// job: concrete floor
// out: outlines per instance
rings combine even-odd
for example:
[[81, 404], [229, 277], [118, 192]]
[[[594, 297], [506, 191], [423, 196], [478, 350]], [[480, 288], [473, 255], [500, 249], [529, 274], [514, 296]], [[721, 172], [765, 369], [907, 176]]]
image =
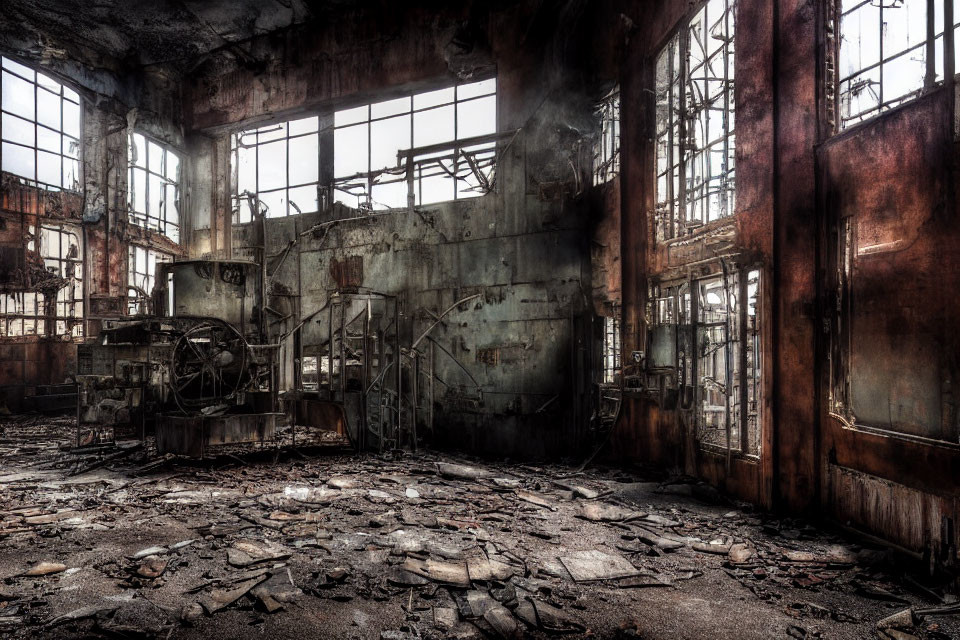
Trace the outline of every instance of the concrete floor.
[[269, 452], [196, 463], [151, 458], [148, 447], [76, 476], [71, 471], [97, 461], [66, 448], [73, 433], [69, 420], [8, 420], [0, 440], [0, 634], [12, 638], [416, 638], [582, 637], [667, 639], [746, 638], [960, 638], [960, 616], [929, 614], [881, 633], [876, 623], [909, 607], [940, 607], [955, 600], [935, 585], [920, 585], [889, 552], [864, 547], [798, 521], [780, 520], [727, 503], [708, 488], [640, 470], [592, 469], [576, 474], [574, 467], [478, 462], [432, 453], [399, 457], [332, 453]]

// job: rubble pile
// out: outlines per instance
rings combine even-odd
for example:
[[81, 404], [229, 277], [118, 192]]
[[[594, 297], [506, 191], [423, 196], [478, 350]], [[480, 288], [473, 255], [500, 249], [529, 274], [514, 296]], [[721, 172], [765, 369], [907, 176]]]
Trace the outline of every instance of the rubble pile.
[[44, 458], [28, 443], [19, 448], [40, 457], [8, 456], [0, 464], [0, 634], [4, 637], [235, 637], [252, 624], [263, 637], [449, 638], [642, 637], [724, 637], [724, 627], [745, 638], [951, 638], [960, 628], [960, 606], [948, 592], [891, 569], [890, 553], [859, 546], [795, 520], [780, 520], [728, 503], [695, 483], [631, 475], [618, 470], [576, 473], [567, 467], [481, 463], [439, 455], [308, 455], [295, 451], [270, 459], [228, 456], [206, 464], [166, 458], [153, 459], [137, 444], [126, 444], [68, 466], [55, 428], [45, 441], [52, 452]]

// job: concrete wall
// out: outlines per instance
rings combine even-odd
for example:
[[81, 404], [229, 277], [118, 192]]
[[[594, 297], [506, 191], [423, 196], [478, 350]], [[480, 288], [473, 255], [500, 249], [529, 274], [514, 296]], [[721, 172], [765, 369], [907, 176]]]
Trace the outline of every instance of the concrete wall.
[[[586, 419], [593, 341], [591, 235], [598, 223], [589, 214], [593, 200], [587, 196], [589, 137], [598, 124], [592, 115], [594, 96], [581, 86], [570, 87], [566, 61], [580, 45], [557, 45], [556, 23], [568, 18], [526, 5], [498, 10], [469, 4], [430, 12], [407, 6], [347, 14], [335, 25], [312, 28], [308, 35], [296, 29], [252, 46], [253, 55], [262, 54], [265, 71], [254, 72], [241, 66], [225, 70], [213, 62], [190, 81], [188, 121], [212, 142], [203, 142], [196, 182], [214, 184], [216, 192], [199, 195], [193, 213], [198, 228], [191, 235], [191, 256], [226, 255], [256, 257], [244, 248], [259, 244], [258, 224], [231, 227], [225, 204], [229, 196], [228, 164], [219, 153], [230, 131], [253, 122], [312, 112], [324, 112], [405, 91], [447, 86], [477, 70], [497, 73], [499, 131], [520, 131], [502, 144], [495, 192], [479, 198], [401, 210], [325, 227], [325, 232], [301, 234], [315, 223], [362, 214], [337, 206], [334, 211], [267, 220], [267, 255], [275, 255], [296, 239], [296, 250], [272, 278], [283, 291], [298, 294], [297, 314], [276, 331], [321, 308], [337, 286], [337, 265], [349, 259], [361, 267], [362, 281], [349, 284], [400, 297], [402, 342], [409, 345], [440, 313], [465, 296], [482, 294], [463, 308], [454, 310], [431, 335], [477, 379], [483, 399], [479, 406], [465, 398], [478, 396], [472, 382], [449, 357], [437, 351], [438, 374], [456, 386], [437, 406], [434, 444], [482, 453], [531, 457], [580, 452]], [[602, 279], [611, 290], [618, 289], [619, 265], [614, 262]], [[316, 321], [304, 327], [304, 344], [323, 339]], [[617, 232], [607, 221], [606, 240], [618, 244]], [[452, 42], [468, 37], [469, 54]]]

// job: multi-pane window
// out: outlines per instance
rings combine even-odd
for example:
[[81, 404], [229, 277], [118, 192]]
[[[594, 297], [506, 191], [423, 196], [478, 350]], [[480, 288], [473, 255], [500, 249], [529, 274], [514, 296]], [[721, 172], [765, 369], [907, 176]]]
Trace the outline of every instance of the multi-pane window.
[[59, 227], [41, 226], [40, 251], [47, 272], [61, 279], [56, 293], [55, 308], [53, 312], [55, 323], [54, 334], [58, 336], [71, 335], [78, 337], [83, 337], [83, 327], [81, 322], [83, 315], [83, 260], [81, 239], [77, 232]]
[[418, 205], [481, 196], [489, 189], [496, 152], [495, 140], [461, 146], [459, 142], [473, 138], [495, 134], [497, 130], [496, 79], [489, 79], [339, 111], [334, 116], [334, 157], [335, 199], [353, 207], [378, 209], [408, 206], [407, 166], [398, 159], [398, 151], [414, 148], [433, 147], [412, 158], [414, 202]]
[[619, 317], [615, 316], [604, 317], [604, 338], [603, 369], [604, 373], [603, 380], [605, 384], [612, 384], [617, 382], [621, 367], [621, 342]]
[[697, 436], [702, 443], [752, 454], [759, 452], [760, 336], [757, 307], [760, 275], [758, 270], [745, 270], [729, 275], [712, 277], [696, 282], [697, 301], [696, 336], [697, 362]]
[[30, 228], [31, 238], [26, 244], [27, 253], [37, 251], [42, 260], [45, 273], [31, 275], [32, 290], [0, 295], [0, 335], [7, 336], [46, 335], [83, 337], [83, 284], [82, 265], [83, 255], [81, 238], [76, 231], [54, 226], [41, 226], [39, 240], [34, 237], [34, 227]]
[[656, 63], [656, 236], [660, 241], [678, 237], [703, 225], [734, 214], [735, 208], [734, 62], [735, 0], [709, 0], [692, 15], [658, 55]]
[[130, 245], [128, 251], [128, 286], [132, 288], [128, 297], [128, 315], [142, 314], [149, 312], [149, 301], [156, 281], [157, 263], [173, 262], [173, 256], [169, 254], [155, 250], [134, 245]]
[[[317, 116], [242, 131], [233, 137], [234, 196], [233, 207], [237, 224], [251, 221], [254, 210], [271, 218], [319, 210], [318, 194], [332, 178], [334, 200], [358, 209], [406, 208], [411, 185], [416, 205], [479, 196], [491, 190], [496, 150], [495, 140], [472, 140], [496, 134], [496, 79], [491, 79], [339, 110], [332, 115], [332, 136]], [[323, 150], [332, 138], [332, 167], [322, 166]], [[430, 147], [407, 160], [397, 153], [415, 148]]]
[[181, 161], [176, 153], [140, 134], [134, 133], [129, 137], [129, 161], [128, 194], [129, 218], [130, 222], [142, 227], [158, 231], [175, 242], [179, 242], [180, 230], [179, 214]]
[[[960, 25], [960, 0], [837, 0], [837, 11], [839, 15], [838, 63], [837, 74], [839, 89], [838, 99], [840, 128], [855, 124], [916, 97], [944, 78], [944, 2], [953, 2], [954, 32], [956, 39]], [[960, 64], [960, 58], [955, 50], [955, 58]]]
[[596, 110], [601, 126], [600, 134], [594, 146], [593, 155], [593, 179], [594, 185], [604, 184], [619, 174], [620, 166], [620, 91], [618, 85], [599, 103]]
[[319, 118], [314, 116], [242, 131], [232, 138], [235, 188], [233, 205], [236, 223], [250, 222], [252, 216], [251, 205], [268, 217], [277, 217], [318, 210], [318, 188], [320, 180], [320, 141]]
[[45, 75], [3, 56], [0, 60], [2, 66], [0, 92], [0, 166], [3, 170], [45, 188], [80, 190], [79, 162], [81, 110], [79, 96], [76, 92]]

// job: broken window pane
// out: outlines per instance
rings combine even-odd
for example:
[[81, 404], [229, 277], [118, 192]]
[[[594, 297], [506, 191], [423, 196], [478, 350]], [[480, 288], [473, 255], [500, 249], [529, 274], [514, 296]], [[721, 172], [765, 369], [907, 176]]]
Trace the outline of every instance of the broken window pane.
[[[79, 158], [80, 109], [77, 94], [42, 73], [36, 73], [28, 68], [7, 58], [2, 58], [2, 71], [0, 75], [0, 103], [4, 112], [0, 121], [0, 132], [2, 136], [3, 170], [17, 175], [29, 182], [53, 189], [65, 188], [74, 189], [78, 186], [77, 166], [75, 162], [64, 162], [63, 156], [68, 154], [71, 159]], [[72, 138], [62, 139], [61, 133], [65, 131]]]
[[621, 349], [620, 324], [618, 316], [609, 316], [604, 318], [603, 364], [603, 382], [606, 384], [613, 384], [618, 383], [621, 366]]

